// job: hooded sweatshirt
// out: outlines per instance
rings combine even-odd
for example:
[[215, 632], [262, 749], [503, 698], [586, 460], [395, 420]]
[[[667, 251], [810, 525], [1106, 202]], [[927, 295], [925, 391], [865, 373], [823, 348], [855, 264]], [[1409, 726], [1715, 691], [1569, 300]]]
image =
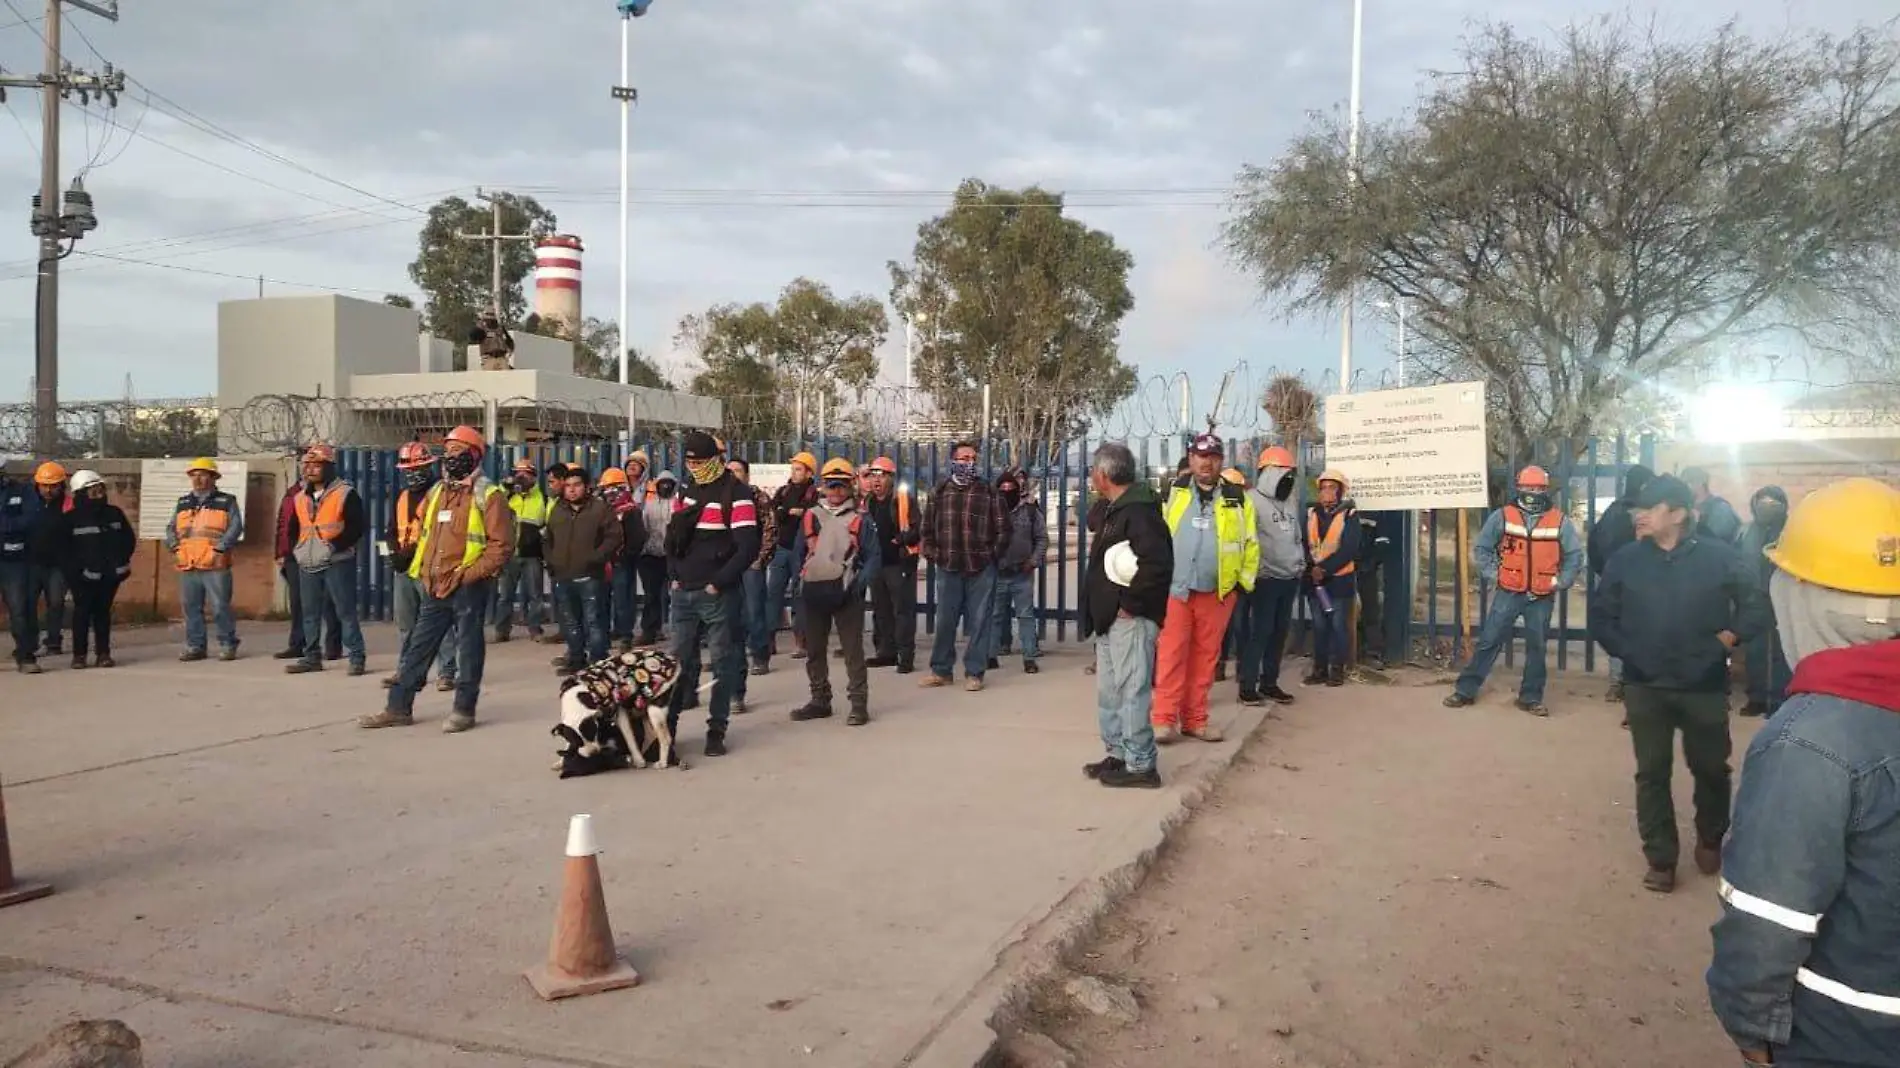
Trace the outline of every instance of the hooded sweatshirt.
[[[1758, 490], [1750, 500], [1751, 521], [1744, 530], [1739, 544], [1744, 563], [1751, 566], [1759, 579], [1759, 588], [1766, 592], [1775, 567], [1765, 556], [1765, 549], [1779, 540], [1787, 519], [1789, 502], [1786, 492], [1779, 486], [1769, 485]], [[1767, 500], [1778, 501], [1780, 505], [1779, 516], [1771, 520], [1764, 520], [1761, 515], [1761, 504]]]
[[1900, 991], [1900, 845], [1900, 638], [1811, 653], [1798, 663], [1787, 701], [1758, 733], [1748, 749], [1723, 862], [1723, 916], [1712, 929], [1714, 955], [1706, 976], [1713, 1012], [1737, 1045], [1745, 1049], [1772, 1048], [1776, 1063], [1883, 1066], [1900, 1064], [1900, 1018], [1876, 999], [1900, 996]]
[[1260, 548], [1259, 577], [1285, 580], [1298, 578], [1305, 569], [1307, 556], [1306, 533], [1300, 507], [1290, 491], [1284, 501], [1274, 495], [1279, 483], [1285, 476], [1281, 468], [1264, 469], [1259, 483], [1250, 491], [1254, 497], [1257, 537]]
[[1646, 466], [1638, 464], [1627, 468], [1623, 495], [1604, 510], [1590, 529], [1587, 546], [1588, 566], [1592, 573], [1600, 576], [1616, 551], [1637, 540], [1631, 509], [1642, 490], [1656, 475]]

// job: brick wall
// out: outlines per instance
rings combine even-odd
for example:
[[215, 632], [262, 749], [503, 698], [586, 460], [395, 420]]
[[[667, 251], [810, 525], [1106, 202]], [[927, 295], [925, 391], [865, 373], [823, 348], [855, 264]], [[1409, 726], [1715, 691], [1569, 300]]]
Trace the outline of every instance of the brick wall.
[[[282, 457], [253, 459], [247, 485], [240, 496], [246, 530], [233, 555], [233, 609], [241, 618], [259, 618], [277, 609], [276, 566], [273, 556], [277, 503], [283, 489]], [[141, 540], [134, 555], [131, 574], [121, 587], [115, 603], [115, 615], [121, 618], [163, 618], [171, 621], [180, 618], [177, 572], [161, 542]], [[135, 527], [139, 523], [140, 460], [60, 461], [72, 472], [84, 466], [100, 473], [108, 483], [108, 500], [122, 509]], [[33, 464], [7, 464], [8, 477], [30, 478]], [[226, 491], [236, 493], [237, 488], [220, 484]], [[4, 606], [0, 606], [0, 618], [4, 618]]]
[[1728, 499], [1746, 522], [1750, 497], [1763, 486], [1776, 485], [1786, 491], [1792, 504], [1819, 487], [1844, 477], [1870, 476], [1900, 486], [1900, 440], [1860, 439], [1836, 439], [1794, 442], [1761, 442], [1732, 445], [1677, 443], [1657, 446], [1657, 467], [1660, 472], [1675, 473], [1688, 466], [1699, 466], [1710, 472], [1712, 492]]

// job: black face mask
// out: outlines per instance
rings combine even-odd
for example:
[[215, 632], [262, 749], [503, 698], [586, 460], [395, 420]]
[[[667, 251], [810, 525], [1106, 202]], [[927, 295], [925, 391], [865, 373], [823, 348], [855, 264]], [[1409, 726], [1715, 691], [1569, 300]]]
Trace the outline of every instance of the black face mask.
[[1006, 509], [1015, 509], [1021, 500], [1021, 492], [1017, 489], [1008, 489], [1001, 491], [1000, 495]]
[[1756, 501], [1751, 509], [1756, 521], [1764, 527], [1777, 528], [1784, 524], [1788, 515], [1787, 506], [1772, 498], [1765, 498]]
[[1274, 499], [1284, 502], [1291, 497], [1296, 481], [1296, 475], [1294, 471], [1289, 470], [1280, 478], [1273, 491]]
[[1549, 494], [1541, 492], [1520, 492], [1515, 499], [1519, 508], [1527, 512], [1543, 513], [1550, 509], [1551, 499]]
[[403, 476], [405, 487], [411, 490], [419, 490], [425, 488], [435, 480], [433, 474], [427, 468], [406, 471]]
[[656, 484], [655, 490], [658, 496], [663, 499], [670, 499], [673, 495], [675, 487], [675, 483], [671, 481], [663, 481]]
[[463, 480], [474, 474], [479, 465], [479, 459], [472, 451], [458, 454], [445, 456], [442, 461], [444, 473], [447, 478], [458, 481]]

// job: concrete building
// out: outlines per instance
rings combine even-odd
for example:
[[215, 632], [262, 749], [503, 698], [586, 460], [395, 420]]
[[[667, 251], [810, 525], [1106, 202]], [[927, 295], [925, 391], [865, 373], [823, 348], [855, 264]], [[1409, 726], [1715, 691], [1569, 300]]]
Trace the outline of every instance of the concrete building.
[[394, 445], [417, 438], [427, 440], [462, 422], [484, 428], [492, 440], [516, 442], [613, 438], [650, 427], [721, 426], [724, 408], [718, 400], [585, 378], [573, 374], [573, 346], [566, 341], [517, 333], [513, 368], [505, 371], [452, 371], [453, 343], [420, 332], [418, 311], [335, 295], [237, 299], [219, 303], [217, 404], [220, 412], [220, 452], [231, 453], [284, 452], [316, 439], [344, 445]]

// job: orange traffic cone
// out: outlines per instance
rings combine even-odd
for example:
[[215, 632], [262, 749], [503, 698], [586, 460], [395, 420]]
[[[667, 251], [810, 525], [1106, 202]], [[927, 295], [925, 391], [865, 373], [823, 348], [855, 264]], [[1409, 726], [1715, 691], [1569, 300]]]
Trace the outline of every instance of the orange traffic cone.
[[54, 891], [50, 885], [42, 883], [15, 883], [12, 866], [3, 795], [0, 795], [0, 908], [49, 896]]
[[641, 976], [616, 953], [598, 867], [598, 846], [589, 814], [572, 816], [566, 850], [564, 883], [547, 962], [524, 973], [536, 992], [546, 1001], [636, 986]]

